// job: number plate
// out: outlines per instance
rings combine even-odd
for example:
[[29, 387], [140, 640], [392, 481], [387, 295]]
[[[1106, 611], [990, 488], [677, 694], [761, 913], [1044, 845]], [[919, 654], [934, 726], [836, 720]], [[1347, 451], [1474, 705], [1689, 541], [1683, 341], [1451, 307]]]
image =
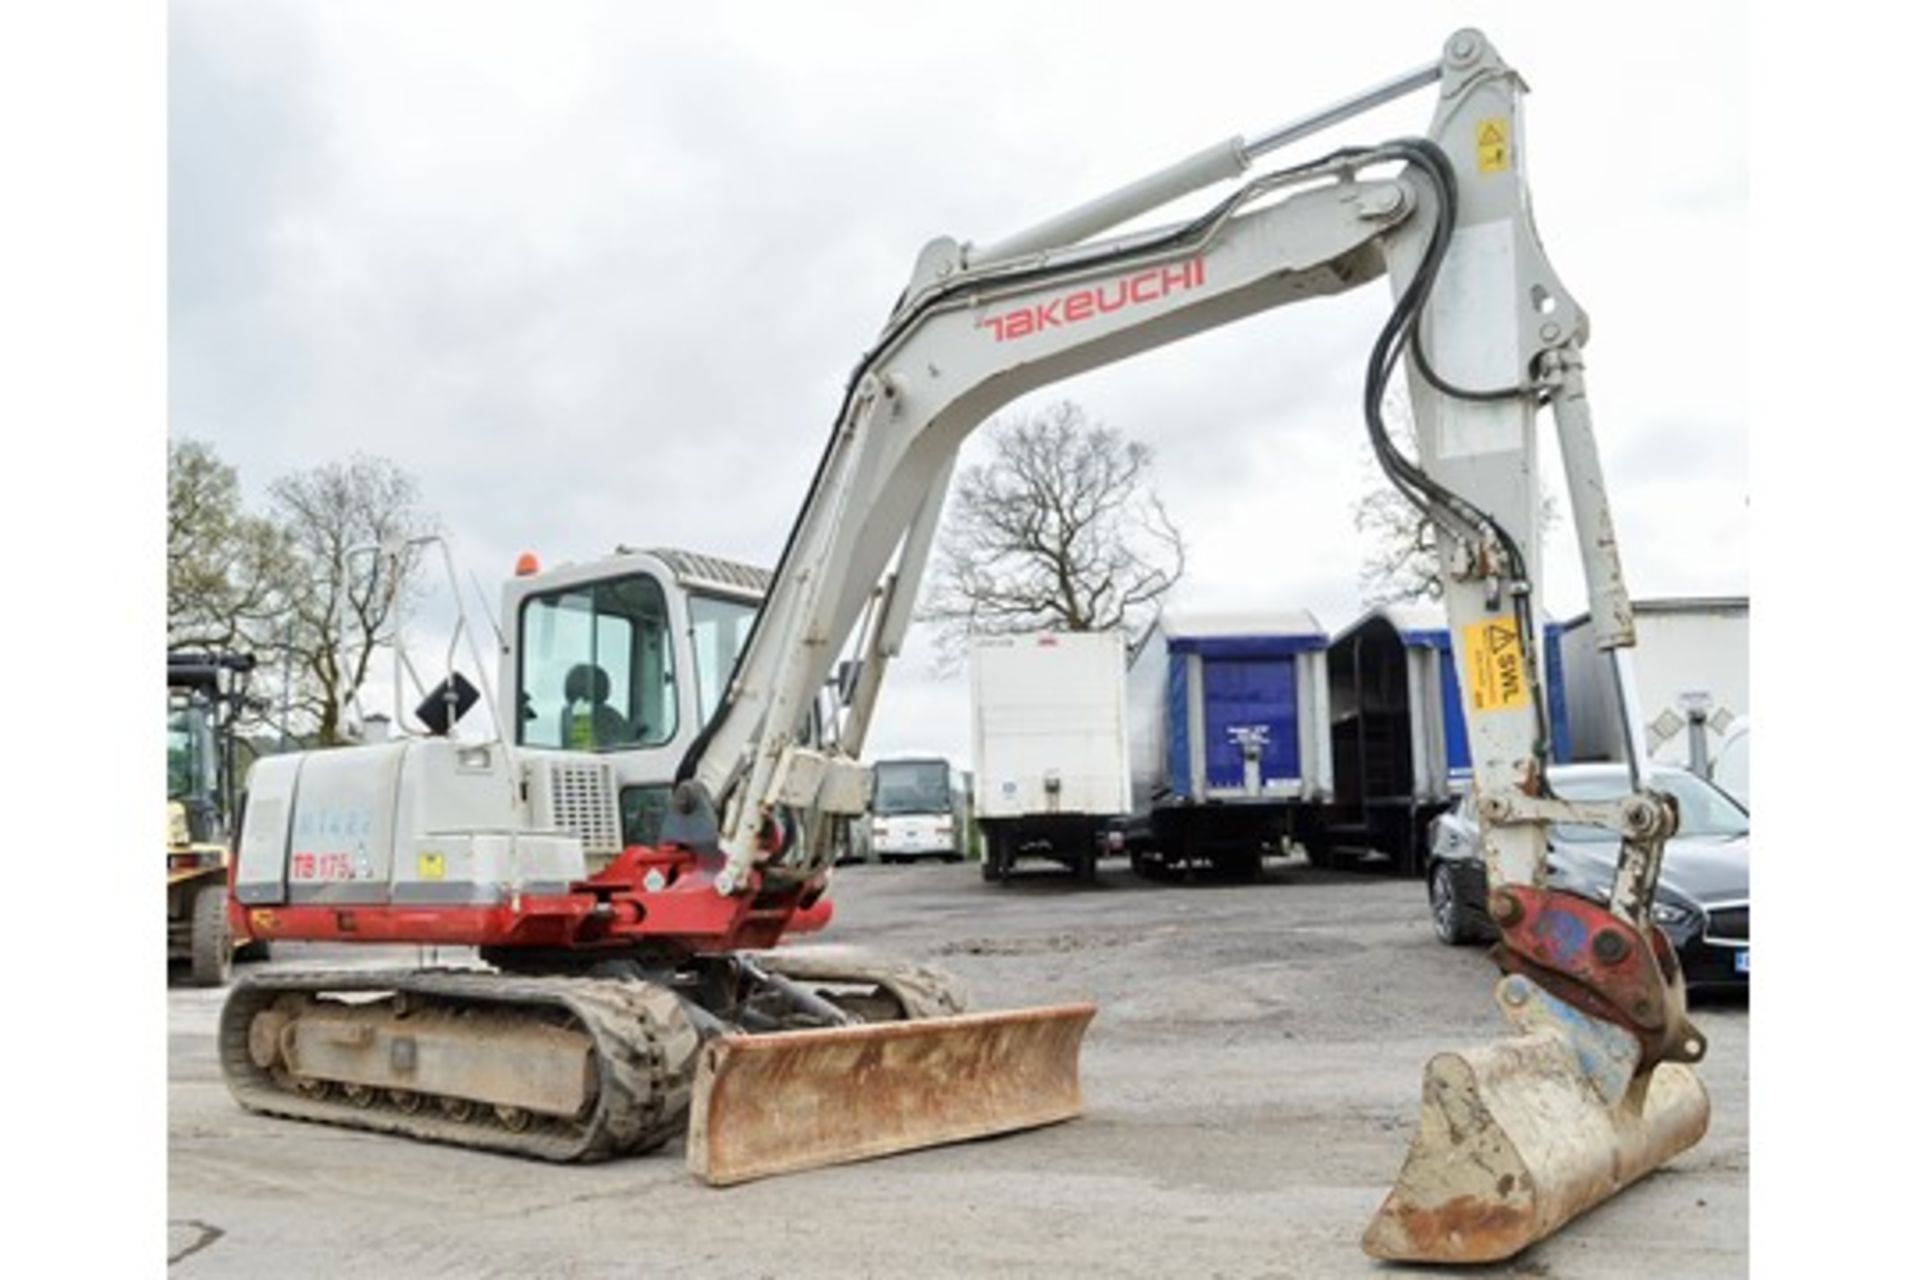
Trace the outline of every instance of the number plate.
[[1736, 972], [1743, 974], [1749, 974], [1749, 950], [1741, 949], [1734, 952], [1734, 968]]

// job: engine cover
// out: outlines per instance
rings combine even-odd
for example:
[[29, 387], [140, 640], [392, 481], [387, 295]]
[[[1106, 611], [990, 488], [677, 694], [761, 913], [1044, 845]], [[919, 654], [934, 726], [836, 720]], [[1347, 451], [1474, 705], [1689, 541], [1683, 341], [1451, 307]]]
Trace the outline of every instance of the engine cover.
[[[470, 744], [435, 737], [270, 757], [252, 768], [234, 894], [243, 905], [492, 904], [526, 894], [558, 894], [587, 874], [587, 838], [600, 848], [620, 829], [611, 766], [590, 759], [525, 757], [512, 764], [498, 744]], [[555, 771], [563, 769], [567, 780], [556, 786]], [[576, 797], [564, 806], [553, 801], [561, 795]]]

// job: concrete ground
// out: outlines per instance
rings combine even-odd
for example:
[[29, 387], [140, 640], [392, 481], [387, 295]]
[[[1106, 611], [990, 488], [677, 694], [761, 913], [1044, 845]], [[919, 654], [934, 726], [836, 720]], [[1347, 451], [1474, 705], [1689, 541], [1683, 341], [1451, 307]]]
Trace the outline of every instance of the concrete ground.
[[[980, 1009], [1090, 998], [1101, 1006], [1083, 1051], [1084, 1117], [1052, 1128], [712, 1191], [690, 1180], [677, 1142], [663, 1153], [600, 1166], [561, 1167], [247, 1115], [231, 1101], [219, 1079], [212, 1038], [221, 992], [169, 990], [169, 1273], [178, 1277], [875, 1276], [1023, 1275], [1328, 1277], [1424, 1273], [1368, 1261], [1357, 1239], [1397, 1173], [1417, 1114], [1423, 1064], [1436, 1051], [1492, 1039], [1504, 1029], [1489, 994], [1495, 973], [1478, 949], [1447, 949], [1432, 937], [1420, 884], [1274, 861], [1258, 885], [1151, 885], [1108, 862], [1095, 889], [1035, 866], [1004, 887], [982, 883], [976, 864], [845, 868], [835, 878], [836, 920], [824, 937], [939, 963], [963, 979]], [[1748, 1272], [1748, 1017], [1743, 1002], [1695, 1008], [1712, 1048], [1700, 1071], [1714, 1105], [1703, 1143], [1512, 1262], [1473, 1273], [1537, 1277], [1742, 1276]], [[338, 964], [346, 948], [287, 948], [275, 965]], [[383, 966], [416, 962], [413, 948], [350, 952]]]

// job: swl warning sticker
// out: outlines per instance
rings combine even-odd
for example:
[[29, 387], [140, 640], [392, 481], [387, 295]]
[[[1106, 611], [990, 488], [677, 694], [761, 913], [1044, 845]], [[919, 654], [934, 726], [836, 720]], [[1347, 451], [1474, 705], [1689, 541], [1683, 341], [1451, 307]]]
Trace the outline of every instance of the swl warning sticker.
[[1518, 627], [1511, 618], [1498, 618], [1469, 625], [1464, 629], [1466, 640], [1464, 663], [1472, 709], [1476, 711], [1503, 711], [1527, 707], [1530, 702]]
[[420, 852], [417, 859], [418, 879], [436, 881], [445, 879], [445, 855], [437, 852]]
[[1494, 173], [1506, 171], [1510, 163], [1509, 140], [1509, 128], [1507, 120], [1500, 116], [1480, 120], [1476, 127], [1476, 149], [1478, 170], [1482, 173]]

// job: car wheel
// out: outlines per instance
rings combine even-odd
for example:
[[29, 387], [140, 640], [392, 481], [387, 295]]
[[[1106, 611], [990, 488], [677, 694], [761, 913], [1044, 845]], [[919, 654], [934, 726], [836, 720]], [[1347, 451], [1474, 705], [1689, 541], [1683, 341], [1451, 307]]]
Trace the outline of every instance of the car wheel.
[[1434, 861], [1428, 877], [1428, 894], [1432, 919], [1436, 934], [1443, 943], [1452, 946], [1465, 945], [1475, 940], [1469, 909], [1463, 898], [1458, 864], [1450, 861]]

